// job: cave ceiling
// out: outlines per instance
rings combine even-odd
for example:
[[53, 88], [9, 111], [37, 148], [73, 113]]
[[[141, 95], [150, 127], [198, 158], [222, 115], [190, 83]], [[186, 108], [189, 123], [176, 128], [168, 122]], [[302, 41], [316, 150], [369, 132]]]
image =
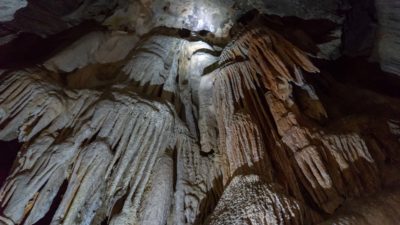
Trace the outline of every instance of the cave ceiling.
[[[394, 74], [400, 74], [398, 53], [399, 47], [397, 40], [399, 36], [398, 29], [398, 2], [393, 0], [377, 1], [370, 0], [366, 1], [348, 0], [344, 1], [332, 0], [313, 1], [309, 0], [253, 0], [241, 1], [237, 0], [217, 1], [206, 0], [192, 1], [136, 0], [98, 0], [94, 1], [86, 0], [67, 0], [53, 1], [41, 0], [33, 1], [19, 0], [17, 1], [1, 1], [0, 6], [2, 10], [0, 17], [0, 44], [8, 43], [22, 33], [34, 34], [44, 38], [77, 26], [87, 21], [93, 21], [111, 31], [123, 31], [135, 33], [135, 35], [141, 36], [158, 27], [185, 29], [192, 31], [207, 31], [217, 36], [227, 36], [230, 29], [245, 13], [255, 9], [261, 14], [272, 15], [286, 18], [291, 17], [315, 23], [301, 26], [302, 31], [307, 30], [312, 33], [312, 29], [325, 30], [323, 34], [319, 33], [319, 39], [325, 39], [325, 41], [318, 44], [319, 49], [318, 58], [336, 59], [343, 55], [350, 56], [362, 56], [373, 62], [379, 62], [384, 71]], [[298, 21], [294, 24], [298, 25]]]

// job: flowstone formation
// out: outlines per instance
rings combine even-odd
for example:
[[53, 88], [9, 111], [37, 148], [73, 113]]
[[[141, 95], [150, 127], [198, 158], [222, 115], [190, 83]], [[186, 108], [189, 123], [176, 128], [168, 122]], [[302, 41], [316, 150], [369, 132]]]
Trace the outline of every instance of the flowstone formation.
[[[291, 27], [285, 19], [250, 12], [241, 18], [242, 12], [259, 5], [262, 13], [269, 12], [260, 1], [236, 2], [204, 1], [184, 3], [143, 1], [136, 5], [129, 1], [85, 1], [82, 5], [64, 0], [58, 6], [64, 20], [46, 22], [48, 26], [31, 26], [35, 33], [48, 35], [69, 27], [88, 17], [102, 22], [105, 27], [84, 33], [71, 43], [65, 43], [37, 64], [10, 68], [2, 63], [0, 90], [0, 140], [5, 141], [17, 140], [22, 144], [11, 169], [0, 190], [0, 224], [9, 225], [57, 224], [74, 225], [109, 225], [258, 224], [312, 224], [329, 225], [374, 224], [395, 225], [400, 223], [400, 100], [368, 89], [339, 82], [328, 72], [317, 67], [317, 59], [337, 51], [337, 36], [321, 44], [315, 43], [312, 34]], [[320, 17], [339, 23], [342, 17], [328, 13], [335, 5], [323, 0], [306, 14], [299, 9], [289, 13], [306, 18]], [[31, 3], [14, 17], [22, 21], [31, 13], [43, 8], [45, 0]], [[1, 40], [12, 43], [19, 38], [17, 34], [8, 34]], [[279, 15], [287, 13], [283, 3], [274, 12]], [[13, 20], [6, 25], [14, 28], [22, 25]], [[48, 39], [53, 41], [63, 39], [55, 36]], [[20, 6], [14, 4], [7, 12]], [[235, 5], [232, 10], [225, 5]], [[207, 7], [215, 9], [208, 12]]]

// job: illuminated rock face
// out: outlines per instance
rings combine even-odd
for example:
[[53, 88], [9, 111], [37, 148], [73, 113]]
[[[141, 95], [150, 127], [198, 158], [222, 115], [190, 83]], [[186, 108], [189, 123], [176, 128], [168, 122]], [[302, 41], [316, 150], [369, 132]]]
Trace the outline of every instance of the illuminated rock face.
[[[74, 18], [79, 20], [115, 5], [113, 13], [97, 18], [109, 28], [89, 32], [56, 52], [36, 66], [0, 71], [0, 139], [6, 141], [17, 140], [23, 144], [8, 176], [0, 190], [0, 224], [66, 224], [160, 225], [173, 224], [375, 224], [395, 225], [400, 223], [399, 163], [400, 131], [400, 100], [361, 88], [338, 82], [324, 71], [317, 68], [303, 50], [292, 44], [308, 34], [279, 29], [279, 23], [262, 17], [240, 24], [234, 22], [246, 7], [257, 6], [263, 11], [265, 2], [250, 1], [236, 5], [233, 11], [226, 6], [235, 2], [204, 1], [174, 2], [141, 1], [137, 4], [102, 2], [78, 5], [64, 1], [63, 10], [75, 13], [65, 17], [66, 28]], [[335, 5], [322, 1], [309, 16], [294, 9], [287, 9], [283, 0], [274, 13], [302, 14], [305, 18], [320, 17], [317, 8], [328, 10]], [[333, 15], [325, 12], [324, 19], [336, 20]], [[203, 28], [212, 32], [203, 35]]]

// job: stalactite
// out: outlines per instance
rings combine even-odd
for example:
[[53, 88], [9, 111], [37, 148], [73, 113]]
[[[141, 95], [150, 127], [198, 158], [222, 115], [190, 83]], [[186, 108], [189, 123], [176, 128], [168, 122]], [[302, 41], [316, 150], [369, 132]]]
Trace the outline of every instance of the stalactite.
[[[344, 127], [332, 135], [317, 123], [327, 118], [326, 111], [311, 87], [304, 79], [302, 71], [312, 73], [319, 72], [301, 51], [286, 41], [281, 36], [266, 28], [253, 28], [241, 35], [227, 47], [221, 55], [220, 64], [221, 68], [216, 78], [214, 99], [220, 136], [219, 150], [229, 166], [224, 169], [224, 178], [225, 184], [241, 174], [261, 174], [267, 177], [264, 182], [271, 184], [277, 183], [285, 188], [285, 194], [296, 198], [303, 204], [315, 206], [329, 214], [333, 213], [344, 201], [343, 196], [358, 196], [377, 191], [380, 187], [382, 182], [378, 168], [378, 162], [373, 158], [370, 148], [357, 130], [349, 131]], [[224, 221], [230, 217], [220, 216], [218, 209], [213, 215], [224, 223], [241, 224], [246, 220], [250, 224], [281, 224], [277, 221], [262, 221], [263, 214], [259, 215], [259, 220], [245, 219], [249, 215], [235, 216], [235, 221]], [[217, 204], [230, 204], [239, 206], [242, 202], [233, 196]], [[297, 87], [306, 91], [300, 99], [294, 91]], [[251, 155], [250, 146], [255, 146], [261, 154]], [[266, 168], [273, 168], [277, 171], [271, 177], [266, 176], [271, 169]], [[232, 210], [232, 216], [236, 210], [233, 205], [228, 209], [220, 205], [225, 210]], [[240, 164], [246, 168], [242, 170], [230, 164]], [[242, 124], [257, 124], [257, 126], [244, 128]], [[269, 210], [279, 219], [277, 210]], [[309, 110], [303, 111], [299, 109], [305, 105]], [[322, 218], [313, 216], [314, 223]], [[262, 167], [252, 166], [257, 161]], [[312, 208], [305, 207], [306, 210], [312, 212]], [[317, 126], [321, 131], [314, 130]], [[384, 152], [380, 149], [374, 149], [377, 151]], [[263, 137], [258, 139], [260, 133]], [[252, 198], [244, 194], [247, 198]]]
[[[400, 144], [400, 122], [396, 116], [400, 110], [396, 105], [396, 100], [380, 96], [369, 106], [391, 106], [387, 113], [352, 115], [348, 117], [338, 109], [332, 114], [332, 107], [344, 107], [315, 89], [311, 78], [319, 79], [319, 71], [304, 52], [288, 41], [276, 31], [257, 23], [245, 27], [224, 47], [218, 38], [179, 37], [174, 29], [167, 29], [140, 37], [126, 33], [93, 32], [83, 37], [39, 66], [13, 71], [1, 71], [0, 98], [0, 139], [9, 141], [17, 138], [23, 144], [10, 174], [0, 190], [0, 224], [31, 225], [43, 219], [53, 210], [51, 224], [105, 224], [122, 225], [145, 224], [349, 224], [355, 224], [379, 214], [396, 215], [397, 209], [387, 210], [399, 206], [397, 189], [385, 194], [382, 189], [400, 184], [393, 174], [397, 173], [397, 155]], [[338, 96], [351, 96], [357, 100], [374, 95], [356, 89], [353, 96], [350, 88], [336, 85]], [[393, 216], [386, 224], [395, 224], [399, 217]]]
[[[64, 179], [68, 179], [68, 188], [53, 220], [54, 224], [68, 224], [75, 223], [90, 224], [95, 212], [105, 202], [108, 207], [103, 209], [109, 214], [116, 201], [127, 194], [122, 212], [114, 217], [129, 224], [136, 219], [146, 186], [158, 157], [166, 151], [173, 128], [173, 116], [169, 107], [163, 103], [145, 100], [132, 93], [121, 93], [117, 88], [110, 92], [107, 97], [95, 91], [71, 91], [67, 89], [51, 90], [53, 86], [34, 81], [39, 77], [28, 74], [14, 74], [6, 81], [16, 85], [10, 85], [2, 92], [16, 95], [15, 100], [2, 105], [6, 114], [26, 121], [19, 122], [3, 120], [7, 126], [3, 130], [4, 136], [19, 133], [20, 139], [27, 142], [21, 155], [18, 164], [2, 189], [2, 200], [4, 209], [4, 215], [16, 223], [33, 224], [42, 217], [47, 210]], [[46, 96], [61, 100], [51, 102], [57, 105], [46, 104]], [[26, 80], [21, 89], [19, 79]], [[58, 102], [68, 102], [59, 107]], [[31, 137], [35, 137], [34, 141], [29, 141]], [[48, 93], [55, 92], [54, 97]], [[126, 216], [125, 212], [133, 212]]]
[[[52, 220], [52, 224], [98, 224], [105, 220], [110, 224], [164, 224], [168, 219], [177, 224], [193, 223], [199, 220], [204, 220], [207, 215], [204, 211], [212, 201], [214, 206], [223, 188], [218, 186], [218, 169], [211, 158], [200, 155], [200, 147], [198, 143], [198, 134], [190, 132], [180, 120], [177, 113], [181, 107], [180, 102], [185, 102], [183, 119], [193, 118], [192, 99], [185, 96], [192, 93], [186, 84], [192, 75], [178, 73], [178, 60], [184, 60], [178, 52], [169, 51], [169, 47], [174, 44], [189, 56], [205, 46], [199, 43], [192, 45], [181, 40], [164, 36], [155, 36], [148, 40], [125, 59], [126, 63], [117, 75], [127, 83], [112, 85], [105, 90], [93, 89], [74, 89], [82, 80], [70, 80], [66, 83], [56, 74], [39, 70], [20, 71], [8, 74], [1, 86], [2, 139], [12, 139], [18, 136], [25, 144], [15, 168], [2, 189], [1, 202], [4, 209], [1, 221], [9, 221], [13, 224], [34, 224], [46, 215], [63, 182], [67, 181], [67, 188]], [[212, 192], [216, 192], [214, 199], [208, 195]], [[172, 217], [168, 216], [171, 210], [175, 212]], [[187, 66], [191, 66], [191, 61], [186, 61]], [[175, 101], [174, 106], [168, 101]], [[142, 93], [148, 97], [142, 97]]]

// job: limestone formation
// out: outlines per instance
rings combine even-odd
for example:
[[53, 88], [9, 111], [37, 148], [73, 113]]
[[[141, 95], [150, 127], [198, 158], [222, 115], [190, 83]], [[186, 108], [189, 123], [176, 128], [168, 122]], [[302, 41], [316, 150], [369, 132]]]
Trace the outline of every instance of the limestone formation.
[[[339, 6], [328, 0], [316, 4], [307, 11], [302, 5], [311, 4], [307, 1], [245, 1], [185, 1], [181, 2], [149, 1], [60, 1], [47, 6], [44, 0], [30, 3], [7, 26], [28, 26], [23, 21], [41, 11], [45, 18], [63, 18], [56, 21], [32, 21], [31, 31], [44, 37], [69, 29], [87, 18], [92, 18], [104, 27], [83, 34], [48, 55], [37, 64], [12, 68], [5, 66], [0, 71], [0, 140], [9, 142], [15, 140], [22, 144], [8, 175], [0, 189], [0, 225], [60, 224], [67, 225], [139, 225], [262, 224], [269, 225], [310, 224], [331, 225], [374, 224], [395, 225], [400, 223], [400, 154], [400, 102], [398, 98], [339, 81], [315, 58], [333, 53], [323, 48], [338, 43], [338, 36], [326, 42], [314, 43], [312, 32], [290, 27], [288, 20], [261, 13], [302, 17], [306, 19], [325, 19], [340, 25], [344, 18], [332, 12]], [[9, 45], [20, 34], [0, 33], [0, 44]], [[379, 52], [385, 56], [381, 65], [387, 65], [398, 56]], [[237, 19], [247, 10], [259, 5], [259, 12]], [[383, 32], [395, 28], [388, 23]], [[59, 8], [60, 12], [50, 12], [51, 7]], [[286, 4], [298, 3], [290, 10]], [[55, 37], [43, 40], [62, 40]], [[0, 149], [3, 154], [10, 149]]]

